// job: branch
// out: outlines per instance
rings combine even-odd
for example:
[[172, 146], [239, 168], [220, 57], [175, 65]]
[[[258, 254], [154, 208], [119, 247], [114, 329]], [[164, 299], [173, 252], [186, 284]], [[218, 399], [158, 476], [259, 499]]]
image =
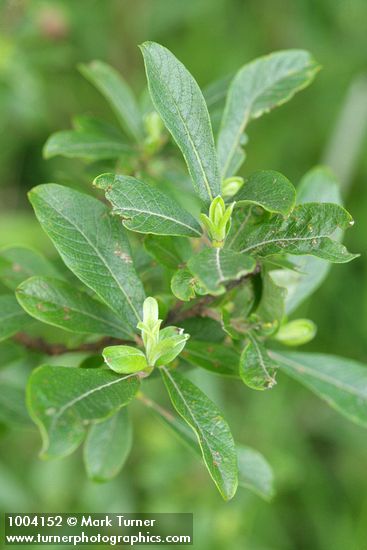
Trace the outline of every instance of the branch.
[[31, 351], [40, 352], [47, 355], [54, 356], [61, 355], [65, 353], [76, 352], [92, 352], [99, 353], [107, 346], [114, 345], [131, 344], [131, 341], [118, 339], [110, 337], [105, 337], [95, 342], [82, 344], [79, 346], [71, 348], [63, 344], [47, 342], [41, 338], [31, 336], [22, 332], [20, 332], [13, 336], [13, 340]]
[[[132, 343], [132, 340], [125, 340], [109, 337], [105, 337], [93, 343], [85, 343], [73, 348], [68, 347], [64, 344], [56, 343], [50, 343], [39, 337], [33, 337], [23, 332], [19, 332], [11, 339], [31, 351], [40, 352], [46, 355], [52, 356], [56, 356], [72, 352], [93, 352], [99, 354], [105, 347], [113, 345], [128, 345]], [[195, 302], [191, 307], [184, 309], [186, 302], [178, 301], [167, 317], [164, 324], [167, 325], [175, 324], [186, 319], [199, 316], [206, 317], [210, 317], [211, 313], [209, 309], [210, 306], [219, 296], [206, 295]], [[253, 273], [246, 275], [235, 281], [230, 282], [225, 289], [228, 291], [241, 285], [244, 281], [260, 272], [260, 267], [258, 264]], [[135, 341], [139, 346], [142, 343], [140, 337], [136, 335]]]

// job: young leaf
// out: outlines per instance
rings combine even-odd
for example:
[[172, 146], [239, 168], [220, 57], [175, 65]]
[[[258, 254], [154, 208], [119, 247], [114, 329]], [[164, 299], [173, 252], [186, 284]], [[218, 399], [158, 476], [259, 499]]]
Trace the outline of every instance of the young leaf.
[[307, 86], [312, 80], [319, 68], [308, 52], [300, 50], [284, 50], [258, 59], [244, 66], [236, 75], [229, 88], [218, 140], [218, 153], [222, 176], [225, 177], [234, 175], [233, 167], [239, 164], [235, 160], [241, 153], [241, 139], [247, 125], [251, 120], [259, 117], [273, 108], [286, 102], [293, 97], [295, 93]]
[[256, 261], [251, 256], [243, 255], [235, 251], [219, 248], [206, 248], [199, 253], [193, 256], [188, 263], [188, 268], [193, 275], [198, 278], [200, 283], [212, 294], [222, 294], [225, 290], [223, 283], [233, 280], [237, 280], [253, 271], [256, 266]]
[[279, 173], [271, 170], [262, 170], [254, 173], [246, 180], [244, 185], [232, 199], [238, 205], [250, 203], [260, 206], [266, 210], [273, 213], [279, 213], [285, 215], [289, 214], [295, 205], [296, 194], [294, 186], [286, 177]]
[[367, 366], [353, 360], [326, 354], [290, 352], [276, 352], [272, 351], [271, 355], [277, 362], [281, 370], [305, 386], [335, 409], [352, 421], [363, 426], [367, 427]]
[[197, 282], [195, 278], [192, 274], [188, 269], [178, 269], [174, 274], [171, 280], [171, 288], [172, 292], [179, 300], [184, 301], [189, 301], [195, 298], [196, 294], [195, 291], [197, 287]]
[[133, 330], [140, 319], [144, 297], [144, 290], [133, 266], [129, 244], [120, 222], [110, 216], [107, 207], [93, 197], [56, 184], [46, 184], [34, 188], [29, 195], [37, 217], [43, 228], [54, 244], [68, 268], [83, 282], [89, 287], [124, 320], [125, 320]]
[[120, 377], [108, 370], [100, 369], [83, 369], [66, 367], [42, 366], [32, 372], [27, 389], [27, 402], [30, 415], [39, 428], [43, 439], [42, 456], [46, 458], [53, 458], [65, 456], [73, 452], [83, 440], [86, 427], [89, 423], [102, 420], [110, 416], [133, 399], [139, 388], [140, 383], [137, 376], [129, 375]]
[[201, 199], [208, 205], [220, 192], [220, 182], [218, 166], [210, 120], [206, 104], [199, 87], [194, 79], [184, 66], [169, 50], [158, 44], [151, 42], [145, 42], [141, 47], [144, 59], [150, 93], [154, 105], [183, 154], [196, 190]]
[[278, 364], [269, 355], [264, 345], [257, 340], [251, 333], [248, 333], [249, 342], [242, 352], [240, 360], [240, 375], [244, 383], [251, 388], [257, 390], [263, 390], [270, 389], [276, 384], [275, 375]]
[[249, 447], [241, 445], [237, 445], [238, 457], [239, 479], [239, 487], [249, 489], [257, 494], [265, 500], [270, 501], [274, 495], [274, 479], [273, 472], [269, 464], [263, 456], [257, 451]]
[[84, 77], [88, 79], [103, 95], [108, 101], [122, 126], [128, 134], [138, 142], [142, 140], [144, 136], [142, 117], [138, 106], [131, 90], [120, 74], [110, 66], [105, 63], [96, 60], [87, 65], [83, 64], [79, 66], [79, 68]]
[[216, 343], [190, 339], [181, 355], [187, 362], [195, 366], [198, 366], [216, 374], [234, 377], [238, 377], [238, 371], [240, 356], [234, 347], [230, 347]]
[[41, 275], [60, 278], [60, 275], [54, 266], [39, 253], [29, 248], [23, 247], [10, 247], [0, 250], [0, 278], [3, 284], [12, 290], [14, 290], [26, 279], [34, 275]]
[[44, 157], [47, 159], [60, 155], [68, 158], [81, 158], [89, 161], [93, 161], [118, 158], [125, 154], [133, 152], [132, 148], [117, 137], [101, 131], [97, 132], [93, 132], [70, 130], [57, 132], [50, 136], [45, 145], [43, 151]]
[[18, 288], [16, 294], [18, 301], [26, 312], [33, 317], [41, 321], [75, 333], [98, 334], [106, 335], [118, 338], [129, 337], [130, 333], [124, 326], [120, 319], [107, 307], [102, 303], [90, 297], [87, 293], [77, 289], [71, 284], [47, 277], [32, 277], [22, 283]]
[[142, 350], [130, 346], [119, 345], [115, 346], [111, 346], [104, 349], [102, 353], [106, 364], [114, 371], [120, 374], [127, 374], [139, 372], [147, 368], [147, 361], [145, 355]]
[[159, 341], [155, 347], [156, 360], [154, 361], [154, 365], [159, 366], [169, 365], [183, 350], [190, 336], [184, 333], [183, 329], [174, 326], [169, 326], [159, 331]]
[[[309, 296], [318, 288], [326, 277], [330, 269], [330, 263], [320, 258], [309, 256], [303, 256], [292, 259], [298, 269], [297, 271], [283, 270], [278, 270], [274, 273], [274, 277], [280, 285], [287, 288], [286, 305], [286, 312], [290, 314]], [[335, 203], [341, 205], [342, 201], [340, 193], [340, 187], [335, 177], [330, 170], [324, 167], [316, 167], [308, 172], [302, 179], [297, 191], [297, 200], [299, 204], [314, 202], [324, 202]], [[333, 238], [340, 241], [342, 236], [342, 231], [338, 230]]]
[[183, 237], [179, 237], [173, 238], [169, 236], [148, 235], [144, 241], [144, 246], [148, 253], [154, 257], [156, 261], [169, 269], [175, 270], [184, 265], [191, 255], [192, 253], [191, 245], [189, 240]]
[[0, 341], [7, 339], [19, 331], [23, 330], [32, 320], [24, 311], [17, 302], [15, 296], [8, 294], [0, 296]]
[[184, 235], [194, 237], [200, 237], [202, 233], [199, 223], [173, 199], [159, 190], [133, 177], [110, 174], [103, 174], [95, 179], [96, 186], [105, 190], [105, 196], [112, 206], [112, 212], [122, 218], [123, 225], [128, 229], [142, 233], [149, 233], [159, 235]]
[[204, 461], [212, 478], [224, 499], [228, 500], [232, 498], [236, 491], [238, 482], [236, 449], [230, 429], [213, 402], [208, 399], [194, 384], [176, 372], [170, 371], [165, 368], [161, 368], [161, 374], [174, 407], [195, 433], [199, 442]]
[[296, 255], [308, 254], [320, 257], [331, 262], [340, 263], [348, 262], [358, 256], [348, 252], [344, 246], [330, 237], [338, 228], [345, 229], [353, 225], [353, 221], [348, 212], [336, 204], [324, 203], [308, 203], [296, 207], [288, 218], [284, 219], [282, 215], [276, 215], [270, 220], [260, 225], [250, 227], [248, 231], [244, 231], [237, 246], [241, 253], [249, 253], [263, 257], [279, 253], [286, 253]]
[[289, 346], [297, 346], [305, 344], [312, 340], [315, 336], [317, 331], [318, 330], [314, 322], [308, 319], [296, 319], [282, 325], [277, 332], [274, 337], [274, 339], [283, 344]]
[[83, 451], [84, 461], [88, 477], [94, 481], [101, 482], [107, 481], [117, 475], [122, 468], [130, 452], [132, 444], [132, 424], [127, 409], [124, 408], [109, 418], [99, 423], [93, 424], [90, 428], [84, 446]]

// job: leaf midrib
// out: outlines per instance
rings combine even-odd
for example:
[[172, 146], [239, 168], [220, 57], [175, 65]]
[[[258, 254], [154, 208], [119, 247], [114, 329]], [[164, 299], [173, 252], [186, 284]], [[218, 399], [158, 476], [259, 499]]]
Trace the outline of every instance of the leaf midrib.
[[[264, 86], [259, 93], [252, 96], [249, 102], [248, 106], [245, 110], [243, 116], [243, 123], [240, 128], [233, 143], [235, 144], [230, 148], [230, 152], [227, 157], [227, 160], [223, 168], [222, 174], [226, 174], [226, 171], [235, 153], [235, 151], [240, 145], [240, 139], [245, 130], [247, 123], [249, 123], [253, 117], [249, 115], [251, 115], [251, 111], [254, 103], [268, 90], [275, 85], [277, 85], [283, 81], [289, 79], [287, 78], [292, 77], [300, 71], [295, 70], [291, 71], [281, 78], [272, 82], [272, 85]], [[298, 91], [302, 90], [307, 85], [307, 81], [305, 84], [300, 87], [295, 91], [291, 92], [291, 98]], [[276, 106], [281, 105], [287, 101], [287, 99], [284, 99], [277, 103], [276, 102]], [[302, 71], [306, 71], [311, 69], [313, 65], [309, 65]], [[268, 58], [272, 57], [270, 54]], [[311, 75], [308, 76], [311, 78]]]
[[[153, 216], [161, 218], [165, 220], [168, 220], [185, 227], [196, 233], [197, 235], [201, 236], [200, 232], [192, 226], [189, 225], [175, 218], [173, 218], [164, 214], [159, 213], [140, 209], [133, 207], [127, 206], [129, 207], [114, 206], [114, 212], [120, 212], [131, 211], [136, 212], [139, 214], [146, 214], [150, 216]], [[131, 220], [127, 220], [128, 223]]]
[[308, 241], [310, 240], [327, 238], [331, 240], [329, 235], [314, 235], [307, 237], [280, 237], [272, 239], [261, 241], [255, 244], [243, 249], [238, 252], [244, 253], [255, 248], [258, 248], [270, 244], [280, 242], [291, 242]]
[[[199, 165], [200, 169], [208, 196], [211, 202], [214, 199], [207, 176], [202, 163], [201, 158], [197, 150], [186, 122], [184, 117], [171, 91], [169, 85], [165, 88], [168, 92], [174, 105], [175, 105], [178, 115], [182, 123], [185, 130], [195, 156]], [[210, 128], [210, 120], [209, 115], [207, 112], [207, 120]], [[183, 151], [183, 155], [186, 161], [186, 156]], [[190, 81], [190, 89], [192, 88], [192, 84]], [[190, 173], [191, 171], [188, 163], [187, 162]], [[149, 82], [149, 88], [152, 86]], [[204, 110], [205, 108], [205, 99], [204, 101]], [[154, 104], [156, 102], [153, 100]], [[214, 144], [213, 147], [214, 150]]]
[[83, 232], [75, 222], [71, 220], [66, 216], [64, 212], [60, 212], [54, 205], [50, 205], [49, 203], [45, 201], [49, 208], [53, 209], [72, 226], [82, 235], [92, 249], [103, 263], [122, 292], [131, 309], [139, 322], [141, 319], [130, 298], [123, 287], [118, 280], [108, 264], [98, 250], [90, 240], [88, 236]]
[[315, 378], [328, 383], [333, 386], [339, 389], [343, 390], [352, 395], [358, 397], [363, 397], [365, 400], [367, 395], [359, 393], [353, 386], [345, 385], [338, 380], [324, 373], [321, 373], [318, 371], [313, 370], [306, 366], [293, 360], [271, 351], [270, 355], [277, 359], [279, 363], [283, 362], [294, 368], [299, 374], [305, 373]]
[[[83, 309], [78, 309], [74, 306], [70, 306], [69, 304], [60, 304], [55, 301], [47, 300], [42, 298], [38, 298], [38, 297], [32, 294], [28, 294], [24, 290], [20, 289], [21, 293], [22, 294], [33, 299], [37, 301], [41, 301], [45, 304], [55, 306], [62, 308], [68, 308], [68, 311], [73, 312], [84, 315], [88, 317], [97, 321], [102, 322], [122, 331], [122, 327], [118, 324], [116, 324], [112, 321], [102, 317], [98, 317], [87, 311], [81, 310]], [[100, 306], [100, 304], [96, 302], [96, 307]]]
[[219, 278], [217, 282], [218, 284], [224, 281], [225, 279], [224, 274], [222, 270], [220, 258], [220, 253], [221, 249], [217, 247], [216, 252], [215, 260], [216, 262], [216, 267]]
[[88, 397], [93, 394], [115, 384], [119, 383], [129, 378], [133, 377], [137, 377], [136, 373], [134, 373], [108, 382], [99, 386], [97, 386], [78, 396], [70, 401], [64, 405], [53, 415], [49, 432], [53, 429], [55, 425], [61, 417], [68, 409], [72, 407], [77, 403]]
[[[195, 426], [197, 431], [200, 433], [203, 440], [207, 446], [213, 461], [215, 461], [215, 456], [213, 453], [212, 448], [207, 438], [205, 433], [196, 419], [196, 418], [180, 389], [174, 380], [171, 376], [169, 372], [165, 367], [161, 367], [164, 372], [171, 382], [175, 389], [178, 394], [182, 400]], [[207, 465], [209, 469], [210, 474], [212, 478], [216, 484], [220, 488], [217, 481], [214, 476], [212, 470], [213, 464], [208, 464], [205, 455], [202, 443], [198, 436], [198, 441], [202, 451], [203, 458]], [[218, 468], [219, 471], [219, 465]]]
[[254, 336], [249, 332], [248, 337], [252, 343], [259, 358], [260, 363], [261, 367], [265, 374], [267, 381], [270, 381], [275, 383], [275, 379], [270, 374], [265, 364], [263, 356], [256, 340]]

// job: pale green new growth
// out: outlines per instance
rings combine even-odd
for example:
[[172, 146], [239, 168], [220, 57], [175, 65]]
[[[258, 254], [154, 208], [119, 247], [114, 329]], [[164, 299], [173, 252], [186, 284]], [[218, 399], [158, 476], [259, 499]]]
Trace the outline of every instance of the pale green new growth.
[[231, 215], [235, 204], [234, 202], [230, 205], [226, 207], [225, 203], [222, 197], [218, 196], [211, 202], [208, 216], [204, 214], [200, 214], [200, 218], [203, 225], [207, 231], [213, 247], [222, 248], [224, 245], [226, 237], [230, 229], [231, 219]]
[[183, 329], [173, 326], [160, 329], [162, 321], [158, 317], [158, 303], [153, 297], [147, 297], [144, 303], [143, 310], [143, 321], [138, 324], [138, 327], [141, 331], [148, 365], [151, 369], [155, 366], [160, 366], [170, 364], [182, 350], [185, 345], [189, 335], [184, 333]]
[[275, 336], [276, 340], [288, 346], [297, 346], [305, 344], [312, 340], [316, 336], [317, 328], [315, 324], [312, 320], [306, 319], [296, 319], [282, 325], [279, 329]]

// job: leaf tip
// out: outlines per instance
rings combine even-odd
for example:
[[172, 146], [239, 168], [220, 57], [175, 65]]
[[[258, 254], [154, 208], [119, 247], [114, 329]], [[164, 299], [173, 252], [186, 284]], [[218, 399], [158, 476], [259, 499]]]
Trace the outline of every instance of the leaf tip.
[[114, 174], [109, 173], [105, 173], [98, 176], [93, 180], [92, 185], [97, 188], [100, 189], [104, 190], [108, 190], [112, 185], [115, 177]]

